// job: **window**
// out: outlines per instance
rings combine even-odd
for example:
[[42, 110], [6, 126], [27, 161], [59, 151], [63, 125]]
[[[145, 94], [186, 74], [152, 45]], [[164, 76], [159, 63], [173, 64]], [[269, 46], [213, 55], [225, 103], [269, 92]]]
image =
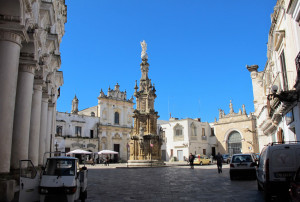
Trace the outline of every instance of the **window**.
[[115, 124], [119, 124], [119, 113], [117, 112], [115, 112], [114, 121]]
[[178, 136], [182, 136], [182, 129], [176, 129], [176, 134], [174, 135]]
[[215, 128], [211, 128], [211, 136], [215, 136], [214, 129]]
[[61, 126], [57, 126], [56, 128], [56, 132], [57, 136], [62, 136], [62, 131], [63, 127]]
[[181, 124], [176, 124], [173, 129], [174, 134], [173, 136], [173, 140], [176, 141], [182, 141], [184, 140], [183, 131], [183, 126], [179, 125]]
[[205, 128], [202, 128], [202, 136], [206, 136], [205, 133]]
[[237, 153], [241, 153], [242, 151], [242, 147], [241, 136], [239, 132], [235, 131], [231, 133], [228, 138], [228, 151], [230, 155], [236, 154]]
[[282, 72], [283, 86], [283, 90], [286, 90], [284, 91], [288, 90], [288, 83], [287, 76], [286, 65], [284, 52], [283, 50], [280, 56], [281, 68]]
[[75, 136], [80, 137], [81, 135], [81, 127], [79, 126], [75, 126]]
[[192, 122], [191, 127], [191, 136], [197, 136], [197, 128]]
[[285, 116], [286, 121], [286, 125], [288, 125], [294, 121], [294, 118], [293, 109], [289, 111]]
[[278, 132], [277, 133], [277, 142], [282, 143], [284, 143], [284, 137], [282, 128], [279, 128]]
[[94, 138], [94, 130], [90, 130], [90, 138]]

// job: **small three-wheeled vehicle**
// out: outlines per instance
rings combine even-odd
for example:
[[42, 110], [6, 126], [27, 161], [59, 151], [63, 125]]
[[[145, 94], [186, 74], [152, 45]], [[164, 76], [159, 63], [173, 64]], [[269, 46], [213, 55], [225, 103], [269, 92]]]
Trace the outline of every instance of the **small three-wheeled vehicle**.
[[85, 166], [81, 168], [79, 166], [78, 158], [63, 156], [48, 157], [45, 164], [42, 168], [42, 172], [38, 172], [30, 160], [20, 160], [20, 189], [19, 200], [20, 202], [37, 201], [65, 201], [72, 202], [76, 200], [86, 201], [85, 200], [87, 197], [87, 170]]

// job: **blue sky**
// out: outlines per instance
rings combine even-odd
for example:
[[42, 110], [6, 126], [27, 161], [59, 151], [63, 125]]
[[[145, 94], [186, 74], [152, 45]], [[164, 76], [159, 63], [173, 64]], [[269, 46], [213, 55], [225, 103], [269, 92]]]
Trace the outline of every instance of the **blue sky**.
[[204, 122], [213, 122], [218, 115], [218, 109], [223, 109], [227, 115], [229, 111], [229, 103], [231, 99], [236, 113], [245, 104], [247, 112], [254, 112], [252, 84], [246, 65], [259, 64], [259, 71], [263, 70], [267, 59], [266, 55], [269, 29], [271, 22], [270, 17], [277, 0], [216, 0], [212, 1], [194, 0], [67, 0], [67, 22], [65, 26], [65, 33], [60, 48], [62, 61], [61, 70], [64, 76], [64, 84], [61, 88], [61, 95], [58, 101], [57, 110], [61, 112], [70, 112], [72, 99], [76, 93], [79, 100], [79, 110], [97, 105], [97, 98], [101, 89], [107, 94], [108, 87], [113, 88], [118, 81], [121, 91], [127, 90], [128, 99], [133, 95], [135, 80], [140, 80], [141, 76], [140, 66], [141, 60], [141, 50], [140, 41], [145, 40], [148, 45], [147, 49], [149, 68], [149, 77], [155, 85], [157, 96], [155, 103], [155, 109], [159, 114], [161, 120], [168, 120], [171, 112], [172, 117], [180, 118], [200, 118]]

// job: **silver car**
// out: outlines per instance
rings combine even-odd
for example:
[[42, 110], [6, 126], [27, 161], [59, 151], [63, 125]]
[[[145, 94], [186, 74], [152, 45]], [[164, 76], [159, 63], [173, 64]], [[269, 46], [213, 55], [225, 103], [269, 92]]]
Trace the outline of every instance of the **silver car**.
[[234, 154], [231, 159], [230, 166], [230, 179], [232, 180], [238, 178], [247, 178], [256, 179], [256, 167], [257, 165], [254, 158], [253, 159], [253, 155], [249, 154]]

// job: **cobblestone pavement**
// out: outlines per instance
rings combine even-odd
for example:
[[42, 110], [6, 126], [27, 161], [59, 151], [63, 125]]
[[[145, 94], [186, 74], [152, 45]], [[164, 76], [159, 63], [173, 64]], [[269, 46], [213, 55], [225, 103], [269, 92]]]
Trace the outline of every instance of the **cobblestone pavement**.
[[104, 201], [157, 201], [161, 202], [182, 201], [203, 201], [207, 202], [211, 201], [216, 202], [220, 201], [259, 202], [264, 201], [262, 192], [257, 191], [256, 180], [239, 180], [231, 181], [229, 177], [229, 165], [223, 165], [223, 173], [218, 174], [216, 165], [195, 166], [195, 169], [191, 169], [187, 166], [173, 166], [154, 168], [126, 168], [126, 166], [117, 166], [111, 165], [109, 166], [97, 165], [95, 166], [88, 166], [88, 195], [87, 202]]

